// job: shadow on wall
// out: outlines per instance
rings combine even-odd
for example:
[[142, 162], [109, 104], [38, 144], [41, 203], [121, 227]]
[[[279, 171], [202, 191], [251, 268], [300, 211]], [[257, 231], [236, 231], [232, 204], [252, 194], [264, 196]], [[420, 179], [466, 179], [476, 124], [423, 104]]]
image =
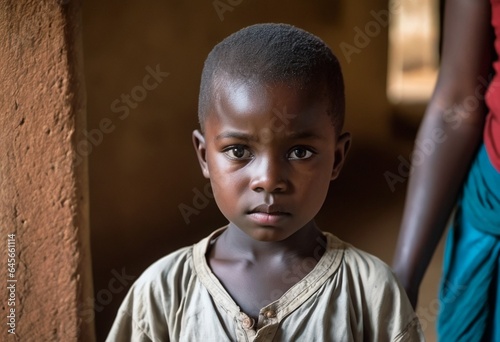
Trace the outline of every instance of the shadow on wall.
[[[88, 107], [87, 139], [77, 145], [81, 155], [88, 155], [90, 160], [91, 228], [95, 298], [88, 298], [81, 309], [84, 319], [95, 320], [98, 340], [104, 340], [120, 303], [133, 281], [153, 261], [179, 247], [194, 243], [226, 222], [219, 213], [199, 169], [191, 141], [191, 131], [197, 127], [197, 101], [200, 76], [204, 59], [215, 44], [231, 33], [245, 26], [260, 22], [286, 22], [305, 29], [321, 37], [334, 51], [342, 64], [345, 78], [348, 111], [345, 125], [354, 135], [354, 147], [344, 174], [332, 190], [319, 220], [324, 229], [339, 233], [341, 237], [355, 238], [350, 217], [356, 217], [356, 225], [360, 225], [360, 211], [378, 212], [402, 199], [403, 186], [394, 193], [389, 190], [382, 172], [397, 166], [397, 155], [409, 150], [408, 144], [398, 150], [390, 146], [390, 107], [386, 99], [387, 15], [398, 7], [387, 8], [387, 1], [322, 1], [291, 3], [283, 0], [270, 2], [253, 0], [179, 1], [151, 1], [147, 2], [86, 0], [84, 4], [84, 50]], [[332, 224], [331, 213], [341, 215], [340, 207], [346, 212], [337, 227]], [[395, 241], [395, 237], [384, 241], [386, 245]]]

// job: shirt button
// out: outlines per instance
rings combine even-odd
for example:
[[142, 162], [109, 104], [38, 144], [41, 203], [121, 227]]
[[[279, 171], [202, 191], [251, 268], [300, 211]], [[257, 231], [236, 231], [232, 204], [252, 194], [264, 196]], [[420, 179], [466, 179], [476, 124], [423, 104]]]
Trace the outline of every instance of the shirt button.
[[247, 317], [242, 320], [242, 325], [244, 329], [248, 330], [253, 328], [254, 324], [254, 320], [248, 317]]
[[276, 316], [276, 315], [275, 311], [271, 310], [267, 311], [266, 310], [265, 314], [264, 314], [267, 319], [275, 318]]

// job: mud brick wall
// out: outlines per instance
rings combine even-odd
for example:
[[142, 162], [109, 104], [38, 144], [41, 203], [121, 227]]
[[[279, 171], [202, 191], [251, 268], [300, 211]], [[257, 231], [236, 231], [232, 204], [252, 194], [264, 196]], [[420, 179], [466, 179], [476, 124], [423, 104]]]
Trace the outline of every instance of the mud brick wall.
[[77, 0], [2, 0], [0, 6], [0, 250], [0, 341], [94, 341], [93, 321], [81, 320], [80, 308], [82, 299], [92, 295], [92, 285], [89, 238], [87, 164], [86, 158], [77, 155], [76, 147], [86, 123], [81, 41], [81, 2]]

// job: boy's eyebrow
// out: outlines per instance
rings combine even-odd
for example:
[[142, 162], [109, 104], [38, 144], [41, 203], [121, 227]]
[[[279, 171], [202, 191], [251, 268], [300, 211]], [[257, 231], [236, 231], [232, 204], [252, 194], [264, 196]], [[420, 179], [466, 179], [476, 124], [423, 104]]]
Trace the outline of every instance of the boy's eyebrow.
[[228, 131], [230, 132], [224, 132], [216, 136], [215, 140], [219, 140], [227, 138], [234, 138], [242, 140], [257, 140], [257, 138], [253, 136], [249, 135], [245, 133], [239, 132], [234, 132]]

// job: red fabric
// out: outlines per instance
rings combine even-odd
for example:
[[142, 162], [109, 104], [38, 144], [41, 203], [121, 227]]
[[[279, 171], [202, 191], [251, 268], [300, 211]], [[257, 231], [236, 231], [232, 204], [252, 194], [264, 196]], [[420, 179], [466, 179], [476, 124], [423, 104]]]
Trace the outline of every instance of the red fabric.
[[[486, 123], [484, 131], [484, 141], [489, 158], [496, 170], [500, 172], [500, 60], [497, 59], [493, 64], [495, 75], [490, 84], [486, 94], [486, 103], [490, 111], [486, 119]], [[495, 33], [495, 40], [494, 44], [496, 52], [500, 57], [500, 0], [491, 0], [492, 12], [492, 23]]]

